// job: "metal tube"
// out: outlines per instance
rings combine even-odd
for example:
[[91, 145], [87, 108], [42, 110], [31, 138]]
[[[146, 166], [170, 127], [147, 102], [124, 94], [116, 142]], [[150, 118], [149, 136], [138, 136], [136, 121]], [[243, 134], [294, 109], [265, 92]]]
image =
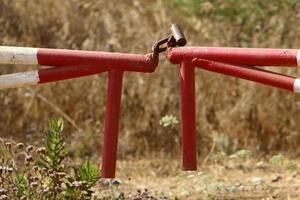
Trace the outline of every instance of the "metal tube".
[[45, 69], [15, 73], [10, 74], [0, 75], [0, 89], [7, 89], [33, 85], [52, 82], [63, 80], [65, 80], [87, 76], [97, 74], [99, 74], [106, 71], [105, 69], [97, 67], [75, 66], [68, 66], [66, 67], [53, 67]]
[[38, 71], [36, 70], [34, 71], [22, 72], [10, 74], [1, 75], [0, 78], [0, 89], [5, 89], [16, 88], [25, 86], [29, 86], [38, 84], [39, 80]]
[[92, 51], [72, 50], [54, 49], [38, 48], [20, 47], [4, 46], [0, 46], [0, 63], [7, 64], [36, 64], [50, 66], [96, 66], [100, 68], [107, 69], [116, 69], [124, 71], [149, 72], [153, 72], [158, 64], [156, 59], [154, 59], [153, 54], [139, 54], [117, 53], [106, 52]]
[[216, 47], [179, 47], [177, 48], [169, 48], [167, 54], [168, 59], [173, 63], [179, 64], [184, 61], [191, 61], [194, 59], [201, 59], [212, 60], [220, 62], [227, 63], [242, 65], [259, 66], [286, 66], [293, 67], [299, 66], [300, 58], [300, 52], [296, 49], [286, 49], [252, 48], [238, 48]]
[[196, 130], [196, 119], [195, 114], [196, 116], [195, 97], [195, 77], [194, 68], [191, 64], [186, 62], [182, 62], [180, 67], [181, 89], [181, 101], [182, 109], [181, 107], [182, 125], [182, 160], [183, 170], [190, 170], [192, 171], [197, 170], [197, 153]]
[[41, 69], [38, 71], [40, 82], [39, 80], [39, 84], [41, 83], [45, 83], [63, 80], [66, 80], [86, 76], [98, 74], [99, 74], [104, 72], [108, 70], [95, 66], [90, 66], [92, 67], [86, 66], [68, 66], [64, 67], [56, 67], [45, 69]]
[[143, 55], [137, 54], [116, 53], [104, 52], [87, 51], [71, 50], [47, 49], [39, 49], [37, 55], [39, 65], [62, 66], [75, 66], [73, 65], [82, 66], [96, 66], [101, 67], [104, 69], [116, 69], [124, 71], [149, 72], [153, 72], [157, 64], [154, 60], [152, 54]]
[[117, 151], [118, 142], [119, 122], [120, 109], [121, 99], [122, 86], [123, 72], [115, 70], [110, 70], [108, 80], [107, 98], [106, 109], [105, 121], [104, 134], [104, 140], [102, 154], [102, 178], [114, 178], [116, 169]]
[[256, 82], [271, 86], [296, 92], [300, 92], [300, 79], [294, 77], [288, 76], [265, 70], [259, 69], [252, 67], [238, 66], [231, 64], [222, 63], [214, 61], [207, 60], [201, 59], [196, 59], [192, 61], [192, 65], [202, 69], [223, 74]]
[[180, 27], [178, 24], [172, 24], [171, 29], [173, 36], [176, 42], [176, 45], [180, 46], [184, 46], [186, 43], [186, 41], [185, 36]]

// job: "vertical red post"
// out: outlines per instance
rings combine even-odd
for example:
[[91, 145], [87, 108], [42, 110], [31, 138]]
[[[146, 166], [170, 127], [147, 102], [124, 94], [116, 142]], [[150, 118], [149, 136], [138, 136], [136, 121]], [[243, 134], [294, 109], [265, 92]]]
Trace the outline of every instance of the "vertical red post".
[[195, 113], [196, 115], [195, 104], [196, 104], [195, 99], [195, 72], [194, 68], [191, 64], [186, 62], [182, 62], [180, 67], [181, 87], [181, 98], [182, 104], [181, 102], [182, 107], [181, 112], [182, 110], [182, 153], [183, 159], [182, 157], [183, 170], [189, 171], [193, 171], [197, 170], [197, 154], [196, 131], [196, 120]]
[[119, 120], [121, 99], [122, 87], [123, 71], [113, 70], [109, 70], [108, 85], [107, 93], [106, 112], [105, 120], [104, 135], [104, 140], [102, 154], [102, 178], [114, 178], [115, 176], [116, 165], [117, 155], [118, 137], [119, 127]]

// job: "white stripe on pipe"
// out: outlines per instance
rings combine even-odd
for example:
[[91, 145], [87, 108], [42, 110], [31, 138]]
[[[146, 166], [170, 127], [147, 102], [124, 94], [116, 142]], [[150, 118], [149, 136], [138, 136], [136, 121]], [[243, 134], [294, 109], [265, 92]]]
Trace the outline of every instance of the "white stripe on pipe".
[[297, 66], [300, 66], [300, 50], [298, 50], [297, 53], [296, 57], [297, 61]]
[[37, 56], [38, 48], [18, 47], [4, 46], [0, 46], [0, 63], [7, 64], [38, 64]]
[[294, 82], [294, 92], [298, 92], [299, 94], [300, 90], [300, 78], [296, 78]]
[[11, 74], [3, 75], [0, 76], [0, 89], [4, 89], [21, 87], [23, 86], [34, 85], [38, 83], [39, 81], [39, 77], [38, 72], [36, 69], [35, 71], [23, 72]]

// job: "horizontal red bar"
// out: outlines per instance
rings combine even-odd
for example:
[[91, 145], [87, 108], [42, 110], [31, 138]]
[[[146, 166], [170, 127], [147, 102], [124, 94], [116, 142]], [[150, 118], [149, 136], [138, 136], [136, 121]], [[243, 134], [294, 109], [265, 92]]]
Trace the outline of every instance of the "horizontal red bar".
[[241, 65], [260, 66], [296, 66], [298, 65], [297, 61], [299, 56], [297, 56], [299, 50], [293, 49], [282, 49], [260, 48], [238, 48], [216, 47], [180, 47], [176, 48], [169, 48], [167, 54], [168, 59], [173, 63], [179, 64], [183, 61], [191, 61], [198, 58], [201, 59], [212, 60], [225, 63], [232, 63]]
[[153, 58], [153, 54], [148, 54], [144, 55], [136, 54], [116, 53], [104, 52], [89, 51], [73, 50], [51, 49], [39, 48], [37, 54], [38, 64], [42, 65], [55, 66], [94, 66], [99, 67], [106, 70], [109, 69], [117, 69], [123, 71], [149, 72], [153, 72], [158, 64], [158, 60]]
[[219, 73], [236, 77], [256, 82], [288, 90], [292, 91], [296, 91], [298, 87], [297, 83], [296, 85], [296, 78], [264, 70], [255, 68], [256, 67], [248, 67], [236, 66], [231, 64], [227, 64], [214, 61], [207, 60], [201, 59], [195, 59], [192, 61], [192, 65], [206, 70]]

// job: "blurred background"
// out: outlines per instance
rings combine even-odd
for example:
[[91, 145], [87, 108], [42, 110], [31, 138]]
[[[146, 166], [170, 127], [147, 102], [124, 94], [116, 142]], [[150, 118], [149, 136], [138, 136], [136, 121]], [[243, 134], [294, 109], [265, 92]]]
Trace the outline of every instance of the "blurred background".
[[[137, 53], [149, 53], [154, 42], [168, 35], [171, 23], [180, 23], [190, 46], [223, 46], [248, 47], [300, 48], [300, 2], [296, 0], [230, 0], [226, 1], [218, 0], [205, 1], [201, 0], [109, 0], [42, 0], [0, 0], [0, 45], [91, 50]], [[226, 152], [230, 153], [242, 148], [263, 154], [273, 152], [285, 152], [297, 156], [300, 151], [298, 147], [300, 140], [300, 95], [234, 78], [197, 69], [196, 74], [197, 118], [198, 150], [200, 156], [204, 157], [211, 147], [214, 133], [218, 133]], [[74, 156], [87, 157], [97, 157], [101, 148], [106, 97], [107, 73], [99, 75], [27, 88], [23, 88], [0, 91], [0, 136], [18, 141], [25, 141], [35, 144], [40, 143], [49, 118], [53, 116], [61, 116], [65, 119], [67, 140], [71, 143], [70, 149]], [[162, 155], [173, 157], [180, 157], [180, 123], [165, 127], [161, 126], [159, 122], [163, 116], [171, 114], [180, 121], [179, 67], [169, 63], [162, 53], [159, 66], [154, 74], [125, 73], [122, 100], [120, 127], [119, 158]], [[37, 67], [0, 65], [0, 74], [29, 70]], [[278, 72], [297, 76], [299, 69], [272, 68]]]

